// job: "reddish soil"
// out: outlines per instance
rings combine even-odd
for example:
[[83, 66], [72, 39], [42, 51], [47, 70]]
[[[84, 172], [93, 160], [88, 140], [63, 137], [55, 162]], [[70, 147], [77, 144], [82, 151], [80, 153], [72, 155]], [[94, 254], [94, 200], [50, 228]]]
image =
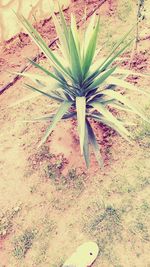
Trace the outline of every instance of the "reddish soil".
[[[31, 93], [24, 89], [25, 77], [11, 83], [10, 87], [1, 94], [0, 117], [1, 128], [0, 135], [0, 258], [1, 267], [60, 267], [68, 256], [72, 253], [77, 246], [85, 241], [92, 240], [97, 242], [100, 248], [100, 254], [93, 267], [150, 267], [150, 262], [148, 258], [150, 236], [148, 224], [148, 217], [150, 213], [148, 187], [150, 182], [149, 177], [149, 152], [150, 142], [149, 137], [150, 127], [133, 118], [137, 125], [135, 128], [131, 128], [135, 133], [137, 139], [131, 146], [119, 136], [102, 125], [95, 124], [95, 130], [105, 164], [103, 169], [99, 169], [91, 150], [91, 164], [90, 169], [86, 170], [84, 161], [80, 154], [79, 143], [76, 127], [76, 122], [72, 120], [60, 123], [49, 138], [44, 147], [38, 150], [37, 146], [48, 124], [43, 122], [30, 123], [22, 121], [34, 117], [53, 112], [57, 107], [53, 101], [49, 102], [45, 97], [39, 97], [34, 101], [28, 101], [20, 106], [9, 108], [12, 103]], [[105, 56], [116, 40], [120, 39], [120, 35], [133, 25], [136, 18], [136, 4], [126, 0], [106, 1], [96, 12], [101, 14], [102, 26], [101, 37], [98, 42], [103, 48], [99, 55]], [[27, 65], [27, 58], [35, 57], [39, 52], [38, 48], [32, 43], [26, 34], [20, 33], [0, 47], [0, 88], [11, 82], [14, 76], [6, 71], [20, 71]], [[141, 72], [150, 73], [150, 49], [147, 41], [142, 36], [138, 46], [138, 51], [132, 57], [132, 68]], [[86, 4], [89, 14], [101, 1], [78, 1], [72, 1], [71, 7], [64, 13], [69, 22], [69, 13], [74, 12], [79, 20], [83, 17], [83, 11]], [[36, 27], [48, 44], [56, 37], [53, 23], [49, 18], [37, 24]], [[149, 117], [150, 101], [138, 94], [128, 93], [129, 97], [141, 105]], [[131, 76], [129, 80], [144, 89], [149, 91], [149, 79], [140, 78], [136, 79]], [[141, 31], [148, 28], [146, 19], [141, 26]], [[48, 66], [46, 59], [41, 56], [40, 61], [44, 66]], [[129, 62], [124, 61], [123, 67], [127, 67]], [[121, 114], [128, 120], [129, 115]], [[127, 53], [123, 56], [131, 56], [131, 53]], [[38, 72], [32, 67], [31, 72]], [[53, 49], [58, 48], [55, 43]]]

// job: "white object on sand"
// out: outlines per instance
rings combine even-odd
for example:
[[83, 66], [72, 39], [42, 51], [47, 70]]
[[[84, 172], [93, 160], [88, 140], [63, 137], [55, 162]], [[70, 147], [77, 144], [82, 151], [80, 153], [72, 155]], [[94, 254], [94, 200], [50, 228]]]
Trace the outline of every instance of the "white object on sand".
[[91, 266], [93, 262], [94, 262], [97, 257], [99, 252], [99, 248], [97, 244], [94, 242], [87, 242], [78, 247], [76, 251], [72, 254], [70, 258], [67, 259], [63, 266], [64, 267], [87, 267]]

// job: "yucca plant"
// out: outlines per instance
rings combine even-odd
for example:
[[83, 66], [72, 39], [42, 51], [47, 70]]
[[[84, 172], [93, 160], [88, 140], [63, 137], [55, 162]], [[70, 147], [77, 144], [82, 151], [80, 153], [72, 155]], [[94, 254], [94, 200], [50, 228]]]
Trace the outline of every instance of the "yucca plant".
[[116, 67], [119, 57], [131, 43], [133, 39], [127, 42], [127, 38], [132, 31], [133, 28], [126, 34], [122, 38], [113, 48], [110, 54], [104, 59], [99, 60], [95, 63], [96, 51], [96, 44], [98, 37], [100, 21], [93, 15], [87, 28], [83, 31], [79, 30], [74, 16], [72, 14], [70, 26], [67, 26], [63, 13], [60, 8], [60, 23], [54, 14], [52, 15], [53, 19], [59, 39], [59, 50], [57, 53], [52, 51], [46, 44], [40, 35], [28, 21], [27, 19], [20, 15], [18, 17], [30, 36], [42, 51], [47, 58], [53, 70], [51, 71], [36, 63], [30, 60], [31, 64], [41, 70], [43, 75], [28, 73], [18, 73], [21, 75], [30, 78], [34, 83], [33, 85], [25, 84], [28, 88], [60, 103], [60, 106], [56, 114], [51, 114], [34, 120], [46, 120], [51, 122], [39, 145], [43, 144], [54, 129], [57, 123], [62, 119], [76, 118], [77, 120], [81, 154], [83, 153], [87, 167], [89, 166], [89, 143], [92, 145], [96, 158], [100, 165], [102, 164], [102, 158], [100, 152], [98, 143], [91, 125], [91, 119], [102, 123], [110, 127], [116, 131], [127, 140], [131, 141], [131, 133], [128, 131], [123, 122], [115, 117], [110, 110], [111, 107], [116, 109], [134, 113], [143, 119], [147, 120], [141, 111], [127, 98], [116, 90], [117, 86], [132, 90], [138, 91], [147, 94], [129, 83], [123, 79], [125, 75], [134, 74], [129, 70], [125, 70]]

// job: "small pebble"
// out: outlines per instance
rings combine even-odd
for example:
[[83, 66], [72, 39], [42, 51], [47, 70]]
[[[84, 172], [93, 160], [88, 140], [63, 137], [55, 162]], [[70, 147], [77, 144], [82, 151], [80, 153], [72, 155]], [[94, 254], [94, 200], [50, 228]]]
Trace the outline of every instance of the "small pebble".
[[20, 207], [18, 206], [16, 207], [14, 207], [14, 211], [16, 212], [20, 210]]
[[1, 234], [3, 235], [1, 236], [5, 236], [7, 233], [6, 229], [5, 231], [4, 229]]

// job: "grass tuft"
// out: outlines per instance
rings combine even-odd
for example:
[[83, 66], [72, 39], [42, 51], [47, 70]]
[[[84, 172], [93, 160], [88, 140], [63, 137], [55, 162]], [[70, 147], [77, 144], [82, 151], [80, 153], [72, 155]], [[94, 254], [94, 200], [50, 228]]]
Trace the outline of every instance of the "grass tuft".
[[14, 245], [13, 254], [16, 258], [20, 259], [24, 258], [29, 249], [32, 247], [33, 242], [36, 235], [35, 231], [33, 230], [25, 230], [25, 232], [14, 240]]

